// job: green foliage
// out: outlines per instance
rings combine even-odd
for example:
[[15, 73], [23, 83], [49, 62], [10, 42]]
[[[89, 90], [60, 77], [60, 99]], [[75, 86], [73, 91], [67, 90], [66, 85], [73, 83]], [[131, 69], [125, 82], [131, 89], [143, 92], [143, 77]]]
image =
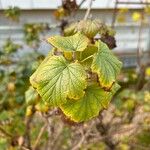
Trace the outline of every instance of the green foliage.
[[[35, 50], [21, 56], [18, 52], [21, 46], [8, 39], [0, 51], [0, 127], [12, 136], [5, 135], [0, 129], [0, 149], [4, 150], [19, 149], [26, 148], [28, 132], [30, 136], [31, 145], [34, 145], [39, 137], [40, 130], [46, 125], [46, 129], [38, 142], [38, 149], [43, 149], [45, 145], [50, 144], [50, 148], [66, 150], [67, 149], [72, 149], [72, 146], [77, 143], [81, 134], [81, 142], [84, 139], [80, 149], [107, 149], [110, 141], [115, 145], [114, 132], [118, 131], [117, 140], [118, 145], [114, 147], [119, 150], [123, 150], [134, 149], [133, 143], [136, 141], [137, 147], [134, 148], [139, 149], [138, 145], [149, 148], [149, 125], [150, 121], [149, 116], [139, 124], [139, 129], [133, 131], [133, 135], [122, 140], [119, 136], [123, 137], [121, 128], [130, 125], [136, 121], [140, 114], [149, 114], [150, 110], [150, 95], [149, 88], [146, 90], [136, 91], [132, 89], [139, 79], [135, 71], [127, 71], [123, 72], [124, 78], [120, 80], [122, 87], [119, 94], [115, 95], [120, 86], [115, 81], [121, 67], [120, 61], [115, 57], [111, 51], [115, 44], [114, 39], [115, 32], [109, 27], [105, 25], [98, 20], [82, 20], [65, 27], [64, 36], [53, 36], [48, 39], [49, 43], [54, 47], [46, 58]], [[50, 27], [46, 24], [33, 23], [24, 25], [25, 40], [28, 45], [36, 49], [39, 46], [40, 34]], [[68, 15], [68, 10], [71, 12], [77, 5], [65, 5], [59, 9], [57, 14], [60, 20]], [[10, 10], [6, 10], [7, 17], [14, 21], [19, 21], [20, 11], [16, 9], [15, 12], [12, 7]], [[104, 133], [96, 129], [98, 125], [103, 125], [104, 118]], [[148, 67], [146, 73], [147, 76], [144, 82], [149, 81], [150, 72]], [[91, 119], [100, 115], [95, 121], [84, 122]], [[35, 71], [31, 78], [32, 87], [30, 86], [29, 77]], [[129, 89], [122, 89], [127, 86], [131, 88]], [[72, 127], [65, 124], [76, 125]], [[113, 97], [113, 103], [109, 103]], [[69, 0], [71, 4], [75, 1]], [[108, 111], [103, 111], [104, 109], [108, 109]], [[107, 123], [110, 117], [111, 121]], [[80, 122], [79, 124], [73, 122]], [[102, 111], [102, 115], [99, 114]]]
[[150, 133], [149, 135], [150, 130], [144, 130], [144, 131], [138, 134], [137, 137], [138, 142], [145, 146], [150, 146]]
[[[84, 95], [84, 90], [86, 86], [86, 74], [84, 70], [80, 64], [76, 62], [75, 63], [71, 63], [66, 60], [63, 56], [48, 56], [44, 61], [39, 67], [37, 71], [32, 75], [30, 79], [31, 83], [37, 90], [43, 99], [43, 100], [48, 102], [50, 105], [55, 106], [59, 106], [67, 101], [67, 97], [75, 99], [78, 99]], [[49, 72], [49, 75], [44, 73]]]
[[96, 20], [82, 20], [76, 23], [76, 22], [71, 24], [65, 28], [64, 33], [65, 36], [68, 36], [73, 35], [78, 32], [80, 32], [85, 35], [89, 38], [92, 39], [94, 37], [96, 36], [94, 35], [100, 34], [102, 36], [106, 35], [113, 36], [115, 35], [115, 31], [111, 28], [103, 23], [99, 20], [95, 19]]
[[3, 47], [3, 53], [10, 54], [16, 52], [20, 47], [21, 49], [21, 45], [17, 44], [14, 43], [11, 39], [7, 39]]
[[92, 71], [98, 74], [99, 80], [100, 83], [102, 87], [106, 87], [107, 88], [111, 87], [111, 85], [115, 82], [116, 78], [119, 73], [122, 66], [122, 64], [112, 53], [107, 46], [107, 45], [102, 42], [98, 42], [96, 43], [98, 48], [98, 53], [94, 55], [94, 57], [91, 68], [92, 68]]
[[39, 46], [40, 37], [39, 39], [39, 37], [41, 33], [45, 31], [48, 27], [48, 25], [44, 23], [31, 23], [29, 24], [25, 24], [24, 26], [24, 30], [23, 28], [24, 32], [24, 38], [26, 43], [30, 46], [34, 48]]
[[[83, 25], [78, 30], [78, 26], [76, 34], [69, 36], [65, 37], [61, 36], [55, 36], [48, 38], [48, 42], [54, 47], [53, 52], [50, 56], [49, 54], [31, 77], [30, 81], [33, 87], [35, 88], [42, 98], [42, 100], [47, 102], [51, 106], [57, 106], [61, 108], [65, 115], [75, 122], [81, 122], [86, 121], [98, 115], [100, 111], [107, 107], [112, 97], [116, 92], [119, 88], [116, 85], [116, 78], [120, 71], [122, 65], [120, 61], [114, 56], [106, 44], [99, 40], [93, 43], [94, 37], [99, 32], [100, 22], [97, 20], [92, 21], [90, 20], [86, 21], [79, 23]], [[83, 63], [89, 59], [91, 60], [88, 63], [88, 67]], [[90, 84], [94, 82], [94, 86]], [[90, 29], [88, 27], [92, 25]], [[91, 77], [95, 75], [95, 78]], [[104, 87], [106, 89], [101, 89]], [[99, 78], [99, 80], [96, 79]]]
[[37, 103], [39, 99], [39, 95], [38, 94], [33, 87], [29, 87], [29, 89], [25, 92], [25, 96], [26, 102], [28, 105], [36, 104]]
[[20, 13], [20, 8], [16, 7], [11, 7], [11, 6], [6, 10], [4, 12], [6, 17], [12, 20], [13, 21], [17, 21], [18, 22], [19, 21]]
[[74, 34], [76, 35], [66, 37], [58, 36], [56, 36], [48, 38], [48, 42], [52, 44], [55, 47], [60, 50], [64, 52], [65, 51], [83, 51], [87, 46], [89, 41], [87, 37], [79, 33]]
[[93, 83], [86, 88], [85, 92], [84, 97], [80, 98], [79, 100], [75, 101], [73, 99], [69, 100], [68, 98], [68, 102], [61, 106], [62, 111], [74, 121], [77, 122], [81, 122], [86, 121], [94, 117], [98, 116], [99, 112], [105, 108], [107, 108], [110, 100], [111, 100], [112, 96], [113, 96], [113, 92], [115, 93], [119, 88], [120, 87], [115, 85], [111, 88], [113, 89], [109, 92], [108, 92], [101, 88], [100, 87], [97, 83]]
[[82, 52], [77, 52], [76, 55], [77, 59], [79, 60], [82, 65], [88, 69], [91, 67], [92, 59], [93, 61], [93, 56], [98, 50], [96, 46], [92, 44], [91, 45], [87, 45], [89, 46], [81, 53]]

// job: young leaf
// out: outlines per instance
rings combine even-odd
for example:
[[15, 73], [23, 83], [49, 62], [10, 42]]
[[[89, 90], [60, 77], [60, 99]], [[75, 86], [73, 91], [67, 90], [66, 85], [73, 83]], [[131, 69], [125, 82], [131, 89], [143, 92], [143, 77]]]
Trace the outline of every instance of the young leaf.
[[98, 47], [98, 51], [97, 54], [94, 55], [94, 57], [91, 68], [93, 72], [98, 74], [99, 80], [100, 83], [102, 87], [105, 87], [110, 88], [113, 82], [115, 82], [116, 78], [119, 73], [122, 66], [122, 64], [113, 54], [109, 49], [107, 45], [104, 43], [100, 41], [99, 41], [96, 43]]
[[37, 92], [34, 88], [30, 86], [29, 88], [25, 93], [25, 99], [27, 104], [30, 105], [34, 104], [38, 101], [39, 97], [38, 93]]
[[89, 41], [88, 38], [80, 33], [76, 33], [75, 35], [66, 37], [60, 36], [55, 36], [48, 38], [48, 42], [52, 45], [58, 49], [62, 51], [83, 51], [87, 46]]
[[74, 23], [73, 23], [68, 26], [64, 29], [64, 34], [65, 36], [69, 36], [74, 35], [77, 31], [76, 30], [78, 23], [76, 22]]
[[93, 38], [98, 32], [102, 24], [99, 20], [83, 20], [79, 22], [77, 27], [77, 31], [79, 31], [85, 35], [90, 38]]
[[[94, 117], [98, 116], [99, 112], [103, 109], [106, 108], [112, 97], [114, 93], [110, 91], [110, 92], [105, 91], [101, 88], [100, 88], [98, 84], [94, 83], [94, 84], [88, 86], [86, 90], [85, 91], [85, 96], [80, 99], [76, 101], [72, 100], [68, 100], [67, 103], [66, 103], [61, 106], [60, 107], [62, 111], [63, 111], [66, 116], [70, 117], [70, 119], [76, 122], [81, 122], [89, 120]], [[115, 92], [119, 89], [115, 87], [117, 86], [113, 87], [113, 91], [115, 91]]]
[[50, 105], [54, 106], [58, 106], [66, 102], [67, 97], [73, 99], [78, 99], [84, 96], [84, 91], [83, 91], [86, 87], [86, 73], [83, 67], [78, 63], [77, 62], [73, 63], [68, 62], [63, 56], [48, 56], [44, 61], [39, 67], [35, 73], [31, 76], [30, 80], [31, 84], [35, 87], [40, 95], [44, 101], [48, 102]]

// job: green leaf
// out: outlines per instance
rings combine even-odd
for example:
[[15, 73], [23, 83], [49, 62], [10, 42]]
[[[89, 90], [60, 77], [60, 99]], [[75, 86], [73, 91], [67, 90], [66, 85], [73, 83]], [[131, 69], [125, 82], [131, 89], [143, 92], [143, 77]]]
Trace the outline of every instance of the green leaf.
[[91, 68], [93, 72], [98, 74], [99, 80], [100, 83], [102, 87], [105, 87], [110, 88], [115, 81], [117, 76], [119, 73], [121, 69], [122, 65], [122, 63], [117, 59], [118, 58], [114, 56], [112, 52], [111, 52], [106, 44], [100, 41], [99, 40], [96, 44], [98, 48], [98, 52], [99, 53], [95, 54], [92, 64]]
[[30, 105], [34, 104], [38, 101], [39, 97], [39, 96], [36, 90], [31, 86], [29, 88], [25, 93], [25, 99], [27, 104]]
[[103, 109], [107, 107], [114, 93], [115, 90], [115, 92], [119, 89], [115, 87], [112, 87], [113, 91], [114, 92], [110, 91], [111, 92], [104, 91], [104, 89], [100, 88], [98, 84], [94, 83], [94, 84], [88, 86], [86, 90], [85, 91], [85, 96], [80, 99], [76, 101], [68, 99], [67, 103], [66, 103], [59, 107], [61, 108], [61, 109], [64, 113], [67, 116], [72, 120], [76, 122], [81, 122], [89, 120], [94, 117], [98, 116], [99, 112]]
[[112, 87], [111, 88], [111, 89], [104, 98], [102, 102], [103, 107], [106, 108], [107, 108], [114, 94], [120, 89], [120, 85], [116, 83], [114, 83]]
[[90, 68], [92, 63], [93, 57], [93, 55], [97, 52], [98, 48], [94, 45], [90, 45], [82, 52], [76, 52], [76, 56], [77, 58], [84, 67], [89, 68]]
[[100, 28], [102, 24], [99, 20], [83, 20], [79, 22], [77, 27], [77, 31], [79, 31], [85, 35], [90, 38], [92, 38], [98, 33]]
[[60, 36], [55, 36], [48, 38], [48, 42], [59, 50], [64, 51], [83, 51], [87, 46], [89, 42], [88, 38], [80, 33], [76, 33], [75, 35], [66, 37]]
[[30, 81], [33, 87], [34, 86], [35, 87], [42, 98], [45, 101], [49, 104], [53, 106], [58, 106], [66, 102], [67, 101], [67, 97], [73, 99], [78, 99], [84, 96], [84, 90], [86, 87], [86, 73], [83, 67], [78, 63], [77, 62], [71, 63], [68, 61], [62, 56], [48, 56], [44, 61], [39, 67], [35, 73], [30, 77]]

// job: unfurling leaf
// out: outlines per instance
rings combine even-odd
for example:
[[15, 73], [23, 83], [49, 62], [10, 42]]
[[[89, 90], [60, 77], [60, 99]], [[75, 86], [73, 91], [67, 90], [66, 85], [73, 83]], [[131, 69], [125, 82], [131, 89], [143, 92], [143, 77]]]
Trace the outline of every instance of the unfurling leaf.
[[98, 52], [94, 55], [94, 57], [91, 68], [93, 72], [98, 74], [99, 80], [100, 83], [102, 87], [110, 88], [115, 81], [117, 76], [119, 73], [122, 66], [122, 64], [113, 54], [109, 49], [107, 45], [104, 43], [100, 41], [99, 40], [96, 44], [98, 48]]
[[64, 51], [83, 51], [87, 46], [89, 42], [88, 38], [80, 33], [76, 33], [75, 35], [66, 37], [60, 36], [55, 36], [48, 38], [48, 42], [59, 50]]
[[102, 24], [99, 20], [83, 20], [79, 22], [77, 27], [77, 31], [79, 31], [85, 35], [89, 38], [93, 38], [98, 32], [99, 31]]
[[77, 62], [71, 63], [68, 61], [62, 56], [48, 56], [44, 61], [39, 67], [35, 73], [31, 76], [30, 80], [31, 84], [35, 87], [40, 95], [44, 101], [48, 102], [50, 105], [54, 106], [58, 106], [65, 103], [67, 100], [67, 98], [74, 99], [78, 99], [84, 96], [84, 90], [86, 87], [86, 73], [83, 67], [78, 63]]
[[93, 38], [99, 31], [102, 26], [102, 24], [100, 20], [96, 20], [97, 19], [93, 20], [81, 20], [81, 21], [77, 23], [73, 23], [67, 27], [65, 28], [64, 32], [65, 36], [69, 36], [74, 34], [78, 32], [80, 32], [85, 35], [85, 36], [89, 38]]
[[99, 112], [108, 106], [109, 103], [111, 99], [115, 92], [119, 89], [119, 85], [115, 84], [114, 85], [112, 88], [113, 89], [109, 92], [103, 90], [97, 83], [92, 83], [94, 84], [89, 85], [85, 91], [85, 96], [76, 101], [72, 100], [69, 99], [67, 102], [60, 107], [61, 109], [64, 113], [67, 116], [72, 120], [76, 122], [81, 122], [89, 120], [94, 117], [98, 116]]

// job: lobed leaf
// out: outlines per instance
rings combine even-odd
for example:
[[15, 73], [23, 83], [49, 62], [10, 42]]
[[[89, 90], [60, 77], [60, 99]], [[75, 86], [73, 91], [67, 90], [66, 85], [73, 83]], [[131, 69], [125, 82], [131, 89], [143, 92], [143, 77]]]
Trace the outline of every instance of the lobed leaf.
[[64, 113], [67, 116], [72, 120], [76, 122], [80, 122], [87, 121], [93, 118], [94, 117], [98, 116], [99, 112], [105, 108], [107, 108], [108, 105], [111, 100], [111, 99], [115, 92], [119, 89], [119, 85], [115, 84], [115, 86], [113, 86], [111, 91], [109, 92], [103, 90], [105, 89], [100, 88], [98, 84], [96, 83], [92, 83], [94, 84], [89, 85], [85, 91], [85, 96], [76, 101], [68, 99], [67, 103], [66, 103], [60, 106], [61, 109]]
[[32, 85], [36, 88], [38, 92], [44, 101], [48, 102], [50, 105], [54, 106], [58, 106], [66, 102], [67, 101], [67, 97], [71, 99], [78, 99], [84, 96], [84, 90], [86, 87], [86, 73], [83, 67], [78, 63], [77, 62], [71, 63], [68, 61], [62, 56], [48, 56], [39, 67], [35, 73], [30, 77], [30, 81]]
[[79, 33], [74, 34], [76, 35], [66, 37], [60, 36], [55, 36], [48, 38], [48, 42], [52, 45], [58, 49], [62, 51], [83, 51], [87, 46], [89, 42], [88, 38], [82, 34], [78, 32]]
[[119, 73], [121, 69], [122, 65], [122, 63], [117, 59], [118, 58], [114, 56], [112, 52], [111, 52], [106, 44], [100, 41], [99, 40], [96, 44], [98, 48], [98, 52], [94, 55], [94, 57], [91, 68], [93, 72], [98, 74], [99, 80], [100, 83], [102, 87], [110, 88], [115, 81], [117, 76]]

